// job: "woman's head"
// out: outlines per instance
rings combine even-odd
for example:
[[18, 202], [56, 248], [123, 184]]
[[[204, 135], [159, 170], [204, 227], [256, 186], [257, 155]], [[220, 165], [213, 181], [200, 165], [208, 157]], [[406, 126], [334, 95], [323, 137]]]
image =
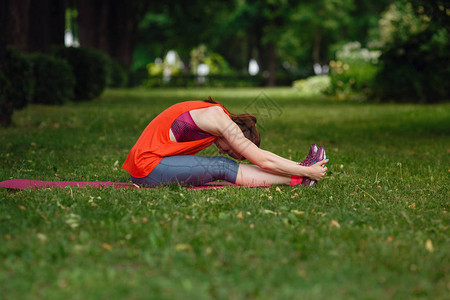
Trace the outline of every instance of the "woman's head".
[[[256, 117], [250, 114], [234, 114], [230, 113], [230, 117], [240, 128], [246, 138], [253, 142], [256, 146], [260, 147], [260, 143], [261, 141], [259, 132], [255, 125], [257, 121]], [[208, 99], [204, 100], [206, 102], [216, 104], [221, 104], [214, 100], [209, 96]]]

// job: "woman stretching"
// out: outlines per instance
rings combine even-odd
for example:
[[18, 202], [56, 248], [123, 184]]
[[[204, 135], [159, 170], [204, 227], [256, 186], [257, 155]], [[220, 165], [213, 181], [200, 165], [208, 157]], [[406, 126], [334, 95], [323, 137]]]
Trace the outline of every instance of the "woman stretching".
[[[253, 115], [247, 114], [234, 115], [230, 113], [220, 104], [209, 98], [204, 101], [189, 101], [176, 104], [168, 108], [150, 122], [128, 155], [122, 167], [128, 172], [133, 183], [143, 186], [157, 186], [175, 183], [186, 185], [199, 185], [217, 180], [224, 180], [239, 185], [270, 185], [274, 184], [297, 185], [313, 185], [323, 177], [327, 170], [325, 152], [323, 148], [312, 145], [309, 154], [303, 162], [297, 163], [260, 148], [260, 136], [256, 126], [256, 119]], [[193, 155], [214, 143], [218, 147], [220, 153], [229, 155], [239, 161], [247, 159], [255, 165], [240, 164], [233, 160], [222, 156], [207, 157]]]

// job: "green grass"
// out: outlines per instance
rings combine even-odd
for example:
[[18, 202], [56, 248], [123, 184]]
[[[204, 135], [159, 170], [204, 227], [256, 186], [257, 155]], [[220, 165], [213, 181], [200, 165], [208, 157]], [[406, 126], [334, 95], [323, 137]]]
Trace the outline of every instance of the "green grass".
[[261, 116], [263, 148], [296, 160], [305, 156], [312, 142], [325, 146], [330, 160], [328, 175], [315, 187], [228, 188], [196, 192], [177, 186], [156, 190], [73, 188], [13, 191], [0, 189], [0, 299], [315, 299], [447, 299], [450, 290], [449, 227], [449, 198], [450, 104], [431, 106], [337, 102], [324, 98], [300, 97], [293, 89], [275, 89], [225, 89], [109, 90], [97, 101], [56, 107], [34, 105], [14, 114], [14, 127], [0, 130], [0, 180], [27, 178], [42, 180], [77, 180], [128, 181], [127, 173], [120, 168], [129, 150], [150, 120], [165, 108], [176, 102], [213, 96], [233, 112], [243, 112], [250, 102], [262, 108], [260, 101], [252, 102], [262, 91], [281, 109]]

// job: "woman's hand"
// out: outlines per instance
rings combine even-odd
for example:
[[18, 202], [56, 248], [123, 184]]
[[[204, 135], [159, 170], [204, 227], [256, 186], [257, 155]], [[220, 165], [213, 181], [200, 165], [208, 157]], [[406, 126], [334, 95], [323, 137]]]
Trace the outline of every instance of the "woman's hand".
[[323, 160], [309, 167], [310, 169], [308, 173], [309, 173], [307, 177], [308, 177], [313, 180], [318, 181], [322, 179], [325, 174], [327, 170], [327, 167], [323, 165], [325, 164], [329, 161], [327, 160]]

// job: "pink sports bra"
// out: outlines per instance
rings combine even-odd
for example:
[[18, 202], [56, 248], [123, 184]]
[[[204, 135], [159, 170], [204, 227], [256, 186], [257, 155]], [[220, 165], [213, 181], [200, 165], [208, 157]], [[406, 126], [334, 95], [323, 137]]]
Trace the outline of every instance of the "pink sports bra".
[[204, 139], [213, 136], [210, 134], [205, 132], [198, 127], [195, 123], [191, 116], [189, 110], [179, 116], [172, 124], [171, 127], [172, 132], [177, 142], [186, 142]]

